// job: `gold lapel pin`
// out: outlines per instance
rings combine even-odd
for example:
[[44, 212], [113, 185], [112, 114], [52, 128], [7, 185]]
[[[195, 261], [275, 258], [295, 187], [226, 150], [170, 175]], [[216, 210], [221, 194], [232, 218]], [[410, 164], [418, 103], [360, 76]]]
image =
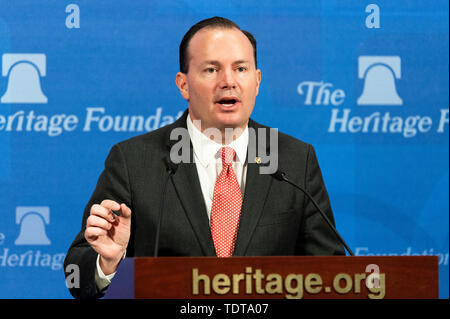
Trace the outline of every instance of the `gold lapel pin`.
[[261, 158], [259, 157], [255, 157], [255, 161], [257, 164], [261, 164]]

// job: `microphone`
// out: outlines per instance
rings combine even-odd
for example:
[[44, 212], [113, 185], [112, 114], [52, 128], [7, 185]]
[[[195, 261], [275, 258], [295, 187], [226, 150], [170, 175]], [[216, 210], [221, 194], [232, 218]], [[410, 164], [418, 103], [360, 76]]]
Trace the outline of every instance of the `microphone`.
[[167, 184], [171, 176], [174, 175], [178, 167], [178, 164], [173, 163], [168, 156], [163, 159], [167, 169], [167, 174], [161, 193], [158, 215], [157, 227], [156, 231], [155, 240], [154, 253], [154, 257], [158, 257], [159, 240], [162, 221], [163, 210], [166, 190], [167, 186]]
[[323, 212], [315, 201], [309, 193], [301, 187], [290, 180], [287, 177], [286, 173], [282, 172], [279, 168], [275, 173], [271, 174], [278, 180], [286, 182], [298, 189], [302, 191], [309, 199], [326, 222], [330, 228], [334, 233], [341, 243], [346, 249], [349, 252], [350, 256], [354, 256], [353, 252], [351, 250], [345, 242], [324, 212]]

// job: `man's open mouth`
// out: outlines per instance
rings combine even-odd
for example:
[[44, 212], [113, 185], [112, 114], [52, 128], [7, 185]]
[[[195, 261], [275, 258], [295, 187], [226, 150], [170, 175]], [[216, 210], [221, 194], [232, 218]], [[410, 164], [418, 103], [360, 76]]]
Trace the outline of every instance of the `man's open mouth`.
[[239, 102], [239, 100], [235, 98], [223, 98], [219, 100], [215, 103], [218, 103], [226, 107], [230, 107]]

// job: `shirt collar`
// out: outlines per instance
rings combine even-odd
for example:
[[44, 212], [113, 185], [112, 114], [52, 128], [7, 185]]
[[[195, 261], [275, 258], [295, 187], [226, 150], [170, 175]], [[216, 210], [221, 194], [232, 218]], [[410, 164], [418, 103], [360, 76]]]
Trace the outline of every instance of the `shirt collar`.
[[[217, 143], [206, 136], [194, 125], [191, 119], [189, 113], [186, 121], [189, 134], [192, 142], [194, 153], [196, 157], [204, 167], [208, 166], [211, 162], [215, 162], [217, 158], [221, 159], [219, 151], [224, 145]], [[245, 163], [247, 154], [248, 140], [249, 133], [248, 132], [248, 127], [247, 125], [242, 134], [236, 139], [231, 143], [225, 146], [235, 149], [236, 154], [236, 162], [243, 164]]]

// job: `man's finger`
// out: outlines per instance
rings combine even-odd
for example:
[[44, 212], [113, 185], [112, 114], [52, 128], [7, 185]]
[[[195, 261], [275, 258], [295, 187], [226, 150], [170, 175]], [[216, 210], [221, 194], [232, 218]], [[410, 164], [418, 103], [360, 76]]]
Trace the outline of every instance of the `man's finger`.
[[106, 220], [110, 222], [113, 222], [115, 219], [113, 214], [110, 209], [109, 209], [97, 204], [94, 204], [91, 208], [90, 213], [92, 214], [90, 215], [95, 215], [105, 219]]
[[120, 209], [120, 204], [112, 200], [106, 199], [107, 200], [103, 200], [100, 205], [108, 209], [112, 210], [116, 210], [116, 211]]
[[122, 216], [126, 218], [129, 218], [131, 215], [131, 209], [127, 207], [123, 202], [120, 206], [121, 213], [121, 217]]
[[87, 227], [97, 227], [101, 228], [105, 230], [110, 230], [112, 226], [112, 224], [107, 220], [101, 217], [94, 215], [92, 215], [88, 217], [87, 222]]
[[85, 237], [87, 241], [91, 241], [95, 240], [100, 236], [102, 236], [107, 235], [107, 231], [101, 228], [97, 227], [87, 227], [85, 231]]

